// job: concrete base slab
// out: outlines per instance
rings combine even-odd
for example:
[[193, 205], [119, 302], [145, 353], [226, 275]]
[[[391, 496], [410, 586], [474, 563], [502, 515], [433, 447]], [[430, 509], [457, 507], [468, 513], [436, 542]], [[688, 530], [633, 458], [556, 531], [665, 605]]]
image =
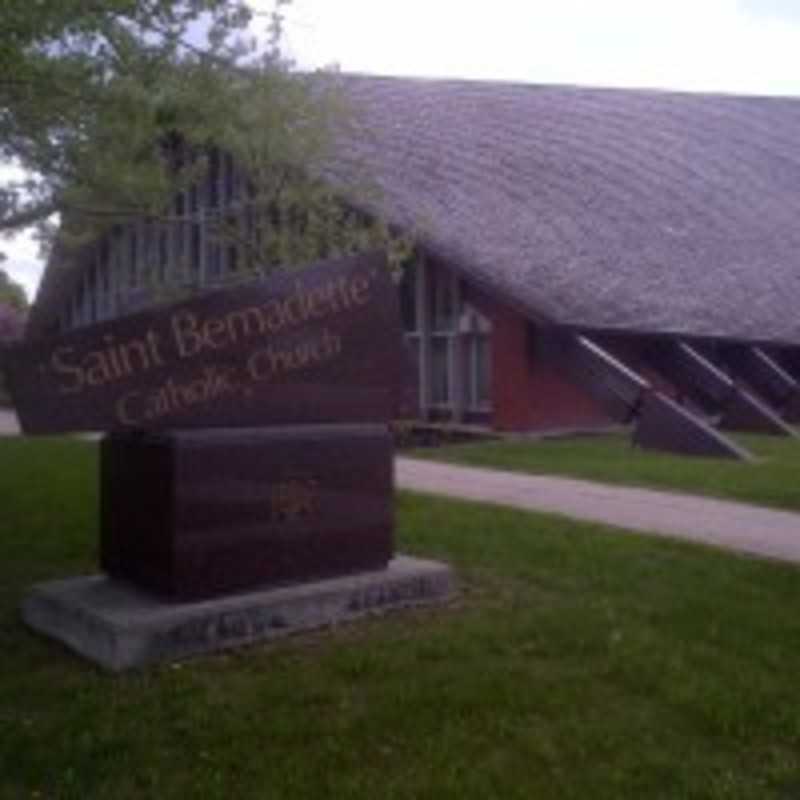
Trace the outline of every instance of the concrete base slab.
[[189, 603], [169, 603], [131, 586], [102, 575], [84, 576], [35, 585], [21, 604], [23, 620], [33, 629], [59, 641], [90, 660], [114, 672], [254, 643], [397, 609], [444, 601], [452, 590], [452, 572], [447, 564], [397, 555], [384, 570], [355, 574], [321, 581], [255, 591]]

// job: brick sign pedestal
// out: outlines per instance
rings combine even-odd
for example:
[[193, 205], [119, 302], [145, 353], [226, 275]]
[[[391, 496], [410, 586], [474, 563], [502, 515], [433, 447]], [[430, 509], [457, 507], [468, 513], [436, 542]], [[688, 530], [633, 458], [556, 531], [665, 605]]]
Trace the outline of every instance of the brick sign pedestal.
[[385, 425], [309, 425], [301, 426], [180, 431], [146, 434], [110, 434], [101, 446], [101, 566], [110, 576], [137, 584], [167, 599], [192, 600], [233, 592], [384, 568], [393, 554], [392, 439]]

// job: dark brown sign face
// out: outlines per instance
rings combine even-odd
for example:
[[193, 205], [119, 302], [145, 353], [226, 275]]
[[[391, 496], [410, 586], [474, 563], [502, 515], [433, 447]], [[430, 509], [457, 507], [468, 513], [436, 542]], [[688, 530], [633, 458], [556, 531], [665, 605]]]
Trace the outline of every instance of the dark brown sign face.
[[384, 421], [390, 418], [410, 368], [402, 337], [397, 297], [382, 255], [370, 255], [325, 262], [260, 283], [212, 292], [175, 305], [76, 330], [58, 338], [25, 344], [11, 351], [5, 365], [10, 389], [24, 433], [55, 433], [68, 431], [250, 426], [312, 422]]

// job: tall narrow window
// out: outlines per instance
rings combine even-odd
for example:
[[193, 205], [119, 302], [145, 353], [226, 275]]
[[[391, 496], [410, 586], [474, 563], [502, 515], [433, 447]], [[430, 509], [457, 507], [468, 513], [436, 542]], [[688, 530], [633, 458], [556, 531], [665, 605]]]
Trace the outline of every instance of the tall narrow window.
[[85, 276], [81, 275], [81, 276], [76, 289], [76, 313], [78, 324], [82, 326], [88, 324], [88, 311], [86, 299], [85, 284]]
[[[239, 247], [236, 241], [229, 240], [221, 245], [224, 249], [223, 270], [229, 273], [233, 273], [237, 272], [240, 266], [239, 261]], [[241, 232], [241, 223], [240, 219], [233, 215], [229, 215], [225, 221], [225, 226], [228, 238], [232, 235], [239, 235]]]
[[88, 319], [90, 323], [96, 322], [98, 317], [97, 290], [97, 266], [94, 262], [89, 266], [87, 280]]
[[207, 208], [213, 209], [217, 209], [220, 204], [220, 156], [219, 152], [216, 148], [212, 148], [209, 153], [208, 158], [208, 171], [206, 176], [207, 192]]
[[160, 226], [157, 231], [157, 251], [158, 273], [158, 281], [161, 286], [166, 282], [169, 256], [168, 237], [168, 231], [165, 226]]
[[213, 282], [219, 279], [221, 272], [221, 247], [218, 241], [213, 236], [208, 236], [206, 244], [206, 277], [208, 281]]
[[116, 314], [119, 309], [121, 291], [124, 287], [125, 274], [124, 273], [124, 262], [125, 258], [124, 249], [123, 232], [121, 226], [114, 226], [110, 235], [110, 264], [109, 277], [111, 296], [111, 307]]
[[235, 194], [235, 169], [231, 155], [226, 153], [223, 157], [223, 180], [224, 190], [223, 195], [226, 206], [230, 206], [234, 200]]
[[186, 250], [185, 241], [187, 234], [186, 230], [187, 224], [180, 219], [171, 226], [171, 235], [173, 239], [172, 245], [173, 251], [173, 263], [172, 267], [173, 273], [173, 281], [181, 282], [186, 271]]
[[200, 224], [193, 222], [190, 227], [189, 271], [192, 279], [197, 279], [200, 274], [201, 256], [201, 233]]
[[83, 322], [82, 314], [83, 306], [83, 294], [82, 285], [80, 285], [73, 296], [72, 318], [74, 327], [80, 326]]
[[154, 239], [154, 227], [152, 223], [147, 221], [140, 224], [139, 228], [140, 242], [139, 252], [140, 266], [139, 271], [140, 279], [140, 283], [147, 288], [152, 288], [155, 262], [153, 249]]
[[431, 401], [434, 406], [448, 406], [451, 401], [451, 342], [449, 337], [434, 336], [431, 345]]
[[106, 319], [110, 314], [110, 296], [109, 279], [108, 275], [110, 258], [110, 244], [108, 236], [104, 236], [100, 241], [97, 250], [96, 260], [97, 268], [97, 276], [98, 320]]
[[430, 297], [431, 307], [430, 318], [433, 332], [449, 332], [453, 330], [455, 321], [455, 278], [449, 271], [438, 269], [433, 272], [433, 278]]
[[432, 406], [452, 411], [455, 394], [454, 380], [455, 372], [454, 366], [455, 338], [457, 334], [457, 278], [453, 273], [441, 266], [428, 270], [429, 280], [428, 298], [430, 327], [430, 401]]
[[129, 287], [136, 288], [139, 284], [139, 252], [137, 230], [135, 225], [131, 225], [128, 229], [126, 233], [128, 240], [128, 253]]
[[491, 324], [489, 320], [469, 304], [465, 304], [461, 311], [459, 325], [462, 338], [462, 368], [466, 405], [468, 410], [475, 412], [488, 412], [491, 408]]
[[400, 302], [401, 316], [404, 329], [407, 333], [417, 332], [419, 328], [419, 316], [417, 306], [417, 271], [415, 265], [410, 265], [404, 269], [399, 289], [400, 293]]

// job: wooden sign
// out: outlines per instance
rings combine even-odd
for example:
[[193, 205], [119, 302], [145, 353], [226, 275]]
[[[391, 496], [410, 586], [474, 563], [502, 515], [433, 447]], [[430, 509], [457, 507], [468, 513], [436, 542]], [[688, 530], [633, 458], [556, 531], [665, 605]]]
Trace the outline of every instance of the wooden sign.
[[45, 434], [84, 430], [123, 430], [210, 427], [243, 427], [275, 424], [388, 421], [411, 369], [403, 340], [397, 296], [382, 255], [365, 255], [322, 263], [260, 283], [211, 292], [184, 302], [76, 330], [57, 338], [26, 343], [12, 350], [5, 362], [9, 387], [24, 433]]

